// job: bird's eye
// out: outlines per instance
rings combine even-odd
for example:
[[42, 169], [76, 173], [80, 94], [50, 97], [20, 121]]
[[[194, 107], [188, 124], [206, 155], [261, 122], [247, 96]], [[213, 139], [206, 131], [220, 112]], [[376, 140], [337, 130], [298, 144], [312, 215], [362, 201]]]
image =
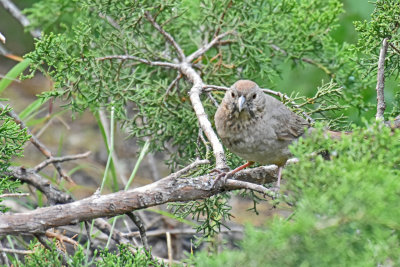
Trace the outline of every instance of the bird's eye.
[[234, 98], [236, 96], [234, 92], [231, 92], [231, 96]]
[[255, 99], [256, 99], [257, 95], [258, 94], [253, 94], [252, 98]]

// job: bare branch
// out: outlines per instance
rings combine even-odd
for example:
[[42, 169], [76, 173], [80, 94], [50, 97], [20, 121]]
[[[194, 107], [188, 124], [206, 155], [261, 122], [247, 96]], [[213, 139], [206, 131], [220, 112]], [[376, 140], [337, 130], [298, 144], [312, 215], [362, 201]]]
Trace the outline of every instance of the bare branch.
[[155, 66], [168, 67], [166, 68], [178, 69], [180, 65], [176, 64], [167, 62], [153, 61], [152, 61], [134, 56], [126, 55], [108, 55], [110, 56], [99, 57], [95, 59], [99, 61], [100, 61], [112, 59], [131, 60], [139, 61], [140, 62], [148, 65]]
[[[241, 188], [238, 183], [230, 182], [226, 186], [218, 184], [214, 185], [215, 175], [204, 175], [204, 176], [184, 178], [177, 179], [170, 176], [148, 185], [127, 191], [121, 191], [116, 193], [100, 196], [96, 195], [71, 203], [41, 208], [24, 213], [10, 214], [5, 214], [0, 217], [0, 235], [15, 234], [40, 234], [45, 232], [49, 228], [76, 223], [102, 217], [116, 216], [137, 210], [170, 202], [196, 200], [203, 199], [227, 190], [236, 190]], [[241, 171], [232, 178], [236, 178], [240, 176], [248, 183], [242, 184], [244, 189], [255, 189], [260, 190], [264, 193], [268, 193], [265, 190], [258, 187], [251, 188], [248, 181], [256, 180], [252, 177], [253, 173], [250, 168], [245, 176]], [[260, 172], [256, 167], [254, 173]]]
[[217, 36], [210, 42], [199, 49], [187, 57], [187, 62], [191, 62], [205, 53], [212, 47], [220, 40], [226, 36], [233, 33], [233, 31], [228, 31]]
[[220, 29], [221, 31], [222, 23], [223, 21], [228, 9], [232, 6], [232, 0], [230, 0], [226, 6], [225, 6], [224, 10], [221, 15], [219, 20], [218, 27], [214, 34], [214, 37], [219, 35]]
[[[156, 236], [165, 235], [167, 231], [174, 235], [180, 234], [183, 235], [192, 235], [199, 234], [199, 233], [196, 229], [190, 228], [186, 228], [182, 229], [158, 229], [150, 231], [147, 231], [147, 236]], [[220, 233], [229, 233], [236, 232], [243, 233], [245, 229], [241, 226], [237, 226], [235, 227], [230, 227], [229, 229], [225, 228], [220, 230]], [[137, 232], [133, 232], [124, 234], [123, 233], [124, 237], [136, 237], [140, 235], [140, 233], [136, 231]]]
[[139, 214], [131, 213], [127, 213], [126, 215], [128, 216], [137, 227], [139, 231], [143, 246], [148, 251], [150, 251], [150, 248], [148, 242], [145, 228], [142, 220]]
[[220, 107], [219, 106], [219, 103], [218, 102], [213, 96], [210, 92], [206, 92], [208, 98], [209, 98], [216, 108]]
[[229, 88], [224, 86], [208, 85], [203, 85], [203, 88], [205, 92], [218, 91], [225, 91], [229, 90]]
[[211, 162], [208, 160], [197, 160], [180, 170], [167, 176], [169, 178], [176, 179], [180, 177], [188, 172], [193, 169], [201, 165], [209, 164]]
[[[30, 140], [33, 145], [48, 159], [53, 157], [51, 152], [45, 145], [40, 142], [38, 138], [34, 135], [33, 134], [25, 124], [13, 110], [10, 110], [7, 114], [14, 119], [15, 122], [19, 125], [21, 129], [26, 129], [27, 134], [31, 136]], [[60, 176], [72, 184], [76, 184], [74, 182], [61, 167], [60, 163], [56, 162], [52, 163], [55, 167]], [[1, 102], [0, 105], [0, 109], [4, 109], [6, 108]]]
[[5, 176], [14, 177], [12, 178], [17, 179], [23, 182], [29, 184], [35, 187], [35, 188], [43, 193], [51, 204], [58, 204], [69, 203], [73, 201], [71, 196], [59, 190], [52, 185], [49, 180], [43, 178], [32, 169], [26, 169], [22, 167], [9, 167], [8, 171], [4, 173]]
[[179, 81], [182, 77], [183, 76], [179, 73], [176, 78], [172, 81], [166, 90], [165, 94], [164, 95], [164, 100], [167, 95], [168, 97], [168, 95], [172, 89]]
[[377, 108], [376, 119], [384, 119], [384, 114], [386, 107], [384, 96], [384, 90], [385, 76], [384, 71], [385, 59], [388, 48], [388, 38], [384, 38], [383, 40], [378, 62], [377, 81], [376, 89], [377, 93]]
[[280, 194], [278, 194], [272, 190], [265, 187], [264, 186], [251, 183], [243, 181], [228, 179], [225, 184], [225, 188], [233, 190], [238, 189], [246, 189], [253, 190], [257, 192], [261, 193], [273, 198], [275, 198]]
[[400, 54], [400, 51], [393, 43], [389, 42], [390, 47], [394, 50], [399, 54]]
[[[12, 1], [8, 0], [0, 0], [0, 2], [3, 6], [12, 16], [18, 20], [23, 27], [26, 27], [30, 25], [31, 24], [29, 20], [26, 17]], [[31, 30], [30, 33], [32, 36], [36, 38], [40, 38], [41, 36], [41, 32], [38, 30]]]
[[[112, 226], [105, 220], [101, 218], [97, 218], [99, 219], [94, 220], [94, 226], [107, 235], [107, 236], [111, 234], [111, 238], [118, 244], [128, 244], [130, 243], [129, 239], [125, 238], [122, 234], [121, 232], [114, 228], [111, 233]], [[135, 249], [131, 247], [129, 250], [132, 252], [136, 252], [136, 250]]]
[[84, 158], [88, 157], [89, 156], [91, 152], [89, 151], [86, 152], [81, 154], [79, 154], [66, 156], [60, 157], [51, 157], [37, 165], [37, 166], [33, 168], [35, 172], [39, 172], [40, 171], [44, 168], [50, 164], [54, 163], [58, 163], [68, 161]]
[[1, 193], [0, 198], [13, 197], [19, 197], [17, 198], [24, 196], [29, 196], [29, 193], [5, 193], [7, 194], [2, 194]]
[[13, 249], [3, 248], [4, 247], [0, 248], [1, 253], [2, 252], [11, 253], [27, 255], [35, 253], [34, 251], [30, 250], [25, 250]]
[[212, 146], [214, 155], [216, 159], [216, 168], [223, 169], [227, 168], [225, 156], [224, 152], [223, 147], [212, 127], [201, 101], [200, 96], [202, 92], [204, 84], [199, 74], [194, 70], [190, 64], [186, 63], [182, 63], [180, 66], [180, 70], [193, 84], [193, 85], [189, 92], [191, 102], [201, 128], [207, 137], [210, 142]]
[[177, 53], [180, 60], [183, 61], [185, 60], [185, 56], [183, 51], [181, 48], [171, 35], [162, 28], [154, 19], [148, 11], [146, 11], [145, 14], [146, 19], [152, 24], [154, 28], [162, 34], [171, 45], [173, 45]]

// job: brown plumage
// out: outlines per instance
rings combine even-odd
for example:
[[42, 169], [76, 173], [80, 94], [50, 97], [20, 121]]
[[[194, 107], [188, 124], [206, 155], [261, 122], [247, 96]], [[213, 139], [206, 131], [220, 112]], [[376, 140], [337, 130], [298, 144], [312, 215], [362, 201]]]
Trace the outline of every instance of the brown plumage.
[[268, 95], [264, 94], [257, 84], [249, 80], [239, 80], [227, 91], [215, 115], [215, 123], [217, 132], [223, 143], [229, 150], [246, 160], [250, 162], [246, 165], [256, 162], [263, 164], [275, 164], [279, 166], [278, 183], [278, 187], [280, 182], [281, 169], [291, 155], [288, 146], [295, 140], [301, 136], [309, 125], [307, 121], [298, 115], [289, 110], [285, 105], [278, 100]]

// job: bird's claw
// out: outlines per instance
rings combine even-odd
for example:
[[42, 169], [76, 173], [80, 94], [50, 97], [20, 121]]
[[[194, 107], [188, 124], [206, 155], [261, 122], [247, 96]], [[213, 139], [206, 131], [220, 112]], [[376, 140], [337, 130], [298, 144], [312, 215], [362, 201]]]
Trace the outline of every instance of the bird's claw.
[[213, 189], [222, 178], [222, 184], [223, 186], [226, 182], [226, 180], [232, 176], [232, 172], [230, 171], [226, 171], [219, 169], [214, 169], [209, 173], [216, 172], [218, 173], [218, 175], [214, 181], [212, 187], [213, 187]]

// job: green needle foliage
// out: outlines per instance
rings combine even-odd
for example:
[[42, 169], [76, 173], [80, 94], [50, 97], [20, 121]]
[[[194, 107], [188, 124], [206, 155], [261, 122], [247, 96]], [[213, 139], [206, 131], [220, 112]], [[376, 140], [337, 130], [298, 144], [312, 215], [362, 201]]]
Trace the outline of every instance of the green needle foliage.
[[[24, 143], [29, 140], [29, 136], [27, 135], [26, 130], [21, 130], [19, 126], [14, 121], [7, 113], [11, 110], [7, 105], [4, 109], [0, 109], [0, 173], [5, 173], [10, 165], [12, 158], [18, 156], [22, 156], [23, 148]], [[17, 189], [20, 184], [19, 182], [10, 180], [7, 176], [2, 176], [0, 179], [0, 194], [4, 192], [17, 192]], [[7, 211], [7, 208], [1, 205], [0, 206], [0, 212], [4, 212]], [[0, 203], [2, 200], [0, 198]]]
[[[391, 132], [388, 128], [374, 122], [364, 127], [355, 127], [351, 135], [345, 136], [339, 141], [328, 138], [321, 127], [310, 137], [300, 141], [292, 147], [292, 152], [301, 161], [285, 169], [284, 175], [287, 181], [287, 188], [296, 206], [294, 215], [288, 220], [277, 218], [268, 224], [268, 230], [259, 230], [249, 227], [240, 252], [226, 252], [209, 260], [204, 254], [197, 259], [197, 266], [269, 266], [396, 266], [400, 264], [399, 247], [400, 212], [398, 205], [400, 198], [400, 182], [398, 178], [400, 174], [400, 131]], [[316, 152], [329, 151], [330, 161], [320, 156]]]

